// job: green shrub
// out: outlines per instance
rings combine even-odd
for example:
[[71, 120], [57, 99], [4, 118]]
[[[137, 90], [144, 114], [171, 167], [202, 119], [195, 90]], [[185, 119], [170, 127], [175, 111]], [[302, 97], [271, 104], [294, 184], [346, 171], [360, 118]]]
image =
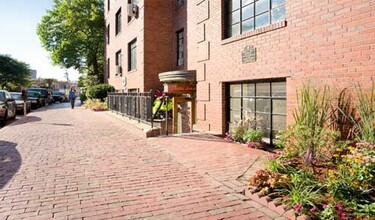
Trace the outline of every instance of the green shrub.
[[[164, 104], [166, 103], [164, 101], [163, 104], [161, 99], [155, 99], [154, 103], [153, 104], [153, 108], [152, 110], [154, 115], [158, 109], [159, 108], [159, 111], [168, 111], [166, 110], [171, 111], [173, 108], [173, 102], [170, 100], [168, 100], [168, 104]], [[160, 106], [160, 109], [159, 107]]]
[[242, 138], [246, 141], [244, 142], [261, 142], [262, 140], [262, 132], [263, 131], [254, 129], [250, 129], [248, 130], [244, 133], [244, 138]]
[[92, 99], [98, 99], [102, 101], [102, 103], [107, 96], [107, 92], [111, 92], [115, 91], [114, 87], [112, 85], [106, 84], [101, 84], [89, 87], [88, 87], [86, 92], [87, 98]]
[[107, 102], [105, 98], [104, 101], [102, 101], [98, 99], [87, 99], [84, 106], [87, 108], [88, 108], [95, 111], [104, 111], [108, 109]]
[[307, 84], [298, 92], [298, 108], [295, 110], [293, 115], [296, 123], [288, 127], [286, 131], [283, 131], [278, 134], [276, 143], [286, 148], [286, 150], [292, 153], [296, 153], [304, 158], [304, 163], [313, 165], [314, 160], [318, 159], [319, 160], [324, 158], [331, 159], [326, 157], [326, 152], [331, 152], [340, 134], [336, 131], [330, 129], [328, 123], [330, 116], [331, 102], [327, 86], [323, 90], [314, 88]]
[[375, 87], [373, 81], [371, 90], [369, 93], [362, 90], [361, 86], [357, 86], [357, 97], [358, 99], [356, 104], [356, 108], [359, 114], [360, 120], [358, 121], [352, 118], [352, 120], [355, 124], [357, 139], [360, 141], [368, 142], [375, 145], [375, 113], [374, 115], [375, 109]]
[[81, 103], [85, 102], [87, 99], [86, 93], [85, 92], [81, 92], [79, 95], [79, 96]]
[[256, 130], [257, 126], [261, 123], [255, 119], [244, 119], [246, 120], [242, 120], [235, 124], [233, 126], [230, 130], [229, 133], [229, 137], [233, 140], [237, 142], [243, 143], [250, 142], [246, 139], [245, 135], [248, 130], [254, 130], [255, 132], [250, 131], [249, 138], [251, 138], [255, 137], [250, 135], [257, 133], [258, 131]]
[[237, 126], [232, 128], [230, 133], [233, 140], [237, 142], [244, 143], [245, 143], [244, 136], [245, 132], [245, 128], [242, 126]]

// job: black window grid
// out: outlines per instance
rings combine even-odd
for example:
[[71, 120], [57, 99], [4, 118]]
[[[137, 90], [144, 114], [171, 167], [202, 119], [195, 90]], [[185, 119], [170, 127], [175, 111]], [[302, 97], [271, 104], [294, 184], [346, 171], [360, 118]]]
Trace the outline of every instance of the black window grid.
[[[231, 84], [232, 85], [240, 85], [241, 87], [241, 92], [240, 96], [231, 96], [229, 93], [229, 100], [228, 104], [229, 108], [228, 122], [231, 123], [235, 123], [238, 121], [231, 121], [230, 118], [232, 112], [234, 111], [238, 113], [239, 111], [240, 115], [240, 120], [241, 120], [245, 119], [244, 108], [244, 99], [253, 99], [254, 101], [254, 119], [260, 119], [257, 117], [263, 114], [270, 116], [269, 117], [269, 123], [263, 127], [262, 126], [262, 130], [267, 130], [270, 134], [264, 138], [270, 139], [269, 140], [269, 141], [272, 145], [272, 141], [274, 134], [275, 136], [275, 130], [273, 127], [274, 117], [272, 116], [282, 116], [286, 117], [287, 116], [286, 112], [285, 114], [281, 113], [274, 113], [273, 108], [273, 100], [281, 100], [286, 101], [286, 95], [284, 96], [273, 96], [272, 93], [272, 83], [279, 82], [286, 82], [284, 81], [273, 81], [269, 82], [266, 82], [270, 84], [269, 87], [269, 96], [257, 96], [257, 87], [256, 85], [260, 83], [266, 83], [264, 82], [242, 83], [237, 83], [229, 84], [229, 89]], [[257, 100], [259, 100], [260, 99], [264, 99], [268, 100], [270, 105], [270, 109], [269, 112], [263, 112], [257, 111]], [[254, 95], [250, 96], [245, 96], [243, 95], [244, 91], [243, 86], [246, 84], [253, 84], [255, 88], [254, 89]], [[240, 109], [232, 109], [231, 107], [230, 100], [232, 99], [240, 99]], [[230, 93], [230, 90], [227, 91]]]
[[[242, 34], [249, 31], [255, 30], [268, 25], [272, 24], [272, 15], [273, 11], [280, 8], [285, 7], [285, 1], [283, 4], [279, 4], [273, 7], [272, 4], [274, 0], [268, 0], [268, 7], [266, 11], [263, 11], [259, 13], [257, 13], [256, 7], [256, 3], [262, 0], [254, 0], [248, 3], [243, 5], [242, 1], [240, 0], [240, 7], [233, 10], [229, 10], [229, 6], [233, 0], [228, 0], [226, 6], [226, 23], [227, 28], [226, 29], [226, 33], [227, 37], [229, 37], [236, 36], [231, 33], [232, 28], [236, 25], [239, 25], [239, 33], [237, 34]], [[256, 18], [266, 14], [268, 14], [268, 23], [265, 25], [258, 27], [257, 28], [256, 22]], [[249, 17], [245, 18], [243, 18], [243, 9], [251, 5], [252, 5], [253, 9], [253, 15]], [[254, 28], [244, 31], [243, 28], [243, 23], [244, 23], [251, 20], [252, 18], [253, 22], [252, 20], [252, 27]], [[229, 23], [232, 20], [229, 18], [233, 18], [233, 14], [237, 12], [239, 12], [239, 22]]]

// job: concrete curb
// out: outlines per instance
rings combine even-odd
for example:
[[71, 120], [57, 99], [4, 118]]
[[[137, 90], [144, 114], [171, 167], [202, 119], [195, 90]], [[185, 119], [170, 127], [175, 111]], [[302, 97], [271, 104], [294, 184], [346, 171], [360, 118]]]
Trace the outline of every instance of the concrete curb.
[[300, 216], [295, 216], [294, 210], [292, 209], [287, 209], [289, 208], [282, 204], [275, 203], [273, 199], [266, 195], [266, 196], [259, 194], [255, 189], [251, 188], [247, 188], [246, 190], [245, 188], [245, 196], [246, 196], [254, 201], [259, 203], [279, 214], [283, 217], [293, 220], [310, 220], [311, 218], [307, 216], [304, 215]]

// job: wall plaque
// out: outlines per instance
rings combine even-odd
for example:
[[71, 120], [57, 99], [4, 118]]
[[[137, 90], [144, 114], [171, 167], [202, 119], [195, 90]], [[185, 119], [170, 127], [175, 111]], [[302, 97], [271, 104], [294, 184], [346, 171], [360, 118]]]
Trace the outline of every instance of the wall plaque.
[[256, 60], [256, 48], [253, 46], [246, 46], [242, 51], [242, 63], [246, 63], [255, 62]]

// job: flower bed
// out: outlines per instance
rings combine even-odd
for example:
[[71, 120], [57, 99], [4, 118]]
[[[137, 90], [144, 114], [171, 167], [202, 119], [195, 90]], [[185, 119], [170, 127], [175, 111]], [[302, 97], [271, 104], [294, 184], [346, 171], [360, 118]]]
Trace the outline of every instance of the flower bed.
[[[375, 93], [374, 86], [368, 93], [357, 87], [357, 101], [352, 101], [346, 90], [342, 91], [336, 99], [332, 98], [327, 87], [320, 89], [313, 88], [307, 85], [298, 92], [298, 107], [294, 113], [295, 124], [290, 125], [286, 130], [280, 132], [277, 136], [275, 142], [277, 146], [282, 147], [280, 151], [272, 153], [267, 164], [267, 169], [258, 171], [249, 180], [249, 189], [246, 193], [249, 197], [269, 207], [284, 216], [290, 218], [298, 217], [300, 219], [374, 219], [375, 213]], [[257, 148], [261, 145], [259, 140], [245, 138], [249, 129], [256, 129], [256, 126], [251, 127], [249, 122], [242, 122], [238, 125], [233, 127], [227, 137], [238, 142], [246, 142]], [[249, 133], [254, 134], [254, 130]]]

